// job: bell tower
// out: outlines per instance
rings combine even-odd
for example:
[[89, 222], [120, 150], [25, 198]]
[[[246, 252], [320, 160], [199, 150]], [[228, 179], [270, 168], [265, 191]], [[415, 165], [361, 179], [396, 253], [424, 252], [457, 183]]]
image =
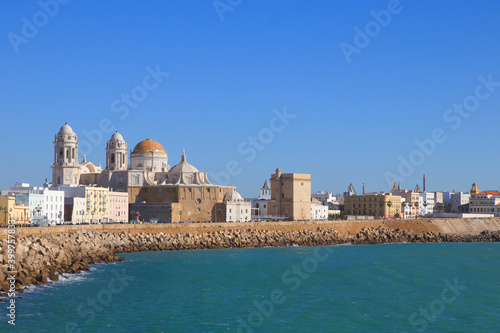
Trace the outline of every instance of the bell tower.
[[106, 149], [106, 170], [117, 171], [122, 171], [128, 169], [128, 155], [127, 144], [123, 138], [121, 134], [116, 131], [108, 142]]
[[474, 195], [479, 193], [478, 187], [476, 183], [473, 183], [470, 192], [471, 197], [475, 196]]
[[258, 199], [261, 200], [271, 200], [271, 189], [269, 185], [268, 180], [266, 179], [264, 184], [261, 188], [260, 191], [261, 189], [260, 195]]
[[78, 151], [78, 143], [76, 135], [70, 126], [66, 123], [55, 136], [54, 147], [54, 162], [52, 168], [52, 186], [71, 185], [79, 185], [79, 174]]

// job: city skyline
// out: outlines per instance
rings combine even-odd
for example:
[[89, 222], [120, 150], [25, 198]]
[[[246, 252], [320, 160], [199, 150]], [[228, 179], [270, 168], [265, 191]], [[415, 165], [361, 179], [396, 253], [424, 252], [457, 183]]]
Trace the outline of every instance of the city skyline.
[[43, 1], [3, 4], [2, 46], [4, 57], [1, 112], [4, 118], [0, 147], [5, 156], [0, 171], [0, 188], [9, 189], [16, 182], [28, 182], [37, 187], [51, 176], [54, 135], [65, 122], [72, 126], [88, 159], [105, 163], [105, 143], [117, 129], [132, 148], [147, 137], [156, 140], [166, 149], [171, 166], [178, 162], [184, 148], [191, 163], [208, 172], [209, 179], [216, 184], [232, 170], [228, 183], [235, 186], [244, 197], [256, 197], [262, 184], [279, 167], [285, 172], [312, 174], [312, 191], [344, 192], [351, 182], [360, 193], [363, 182], [367, 192], [389, 191], [393, 180], [400, 181], [403, 188], [413, 189], [417, 183], [422, 187], [422, 174], [426, 174], [428, 191], [468, 191], [474, 182], [483, 190], [498, 190], [500, 185], [492, 167], [500, 161], [487, 134], [495, 132], [500, 116], [496, 111], [500, 105], [500, 72], [494, 56], [499, 52], [494, 37], [500, 26], [495, 17], [500, 5], [496, 3], [381, 1], [373, 3], [288, 2], [280, 1], [272, 3], [242, 1], [237, 6], [218, 7], [211, 1], [195, 5], [166, 3], [155, 1], [140, 4], [112, 1], [105, 3], [91, 1], [87, 3]]

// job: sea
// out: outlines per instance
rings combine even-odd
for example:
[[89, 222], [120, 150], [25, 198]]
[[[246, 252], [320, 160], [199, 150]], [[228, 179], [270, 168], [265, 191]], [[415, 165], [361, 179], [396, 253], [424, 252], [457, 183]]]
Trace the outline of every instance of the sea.
[[93, 265], [90, 271], [68, 275], [53, 283], [28, 289], [15, 300], [15, 327], [7, 322], [7, 302], [0, 303], [0, 332], [399, 332], [500, 332], [500, 243], [439, 243], [409, 244], [349, 245], [317, 247], [291, 247], [145, 252], [125, 254], [128, 261]]

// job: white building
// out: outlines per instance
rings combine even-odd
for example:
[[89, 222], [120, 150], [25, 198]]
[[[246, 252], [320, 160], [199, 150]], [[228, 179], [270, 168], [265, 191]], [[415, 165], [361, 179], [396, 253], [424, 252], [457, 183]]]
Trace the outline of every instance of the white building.
[[247, 222], [251, 221], [251, 203], [243, 199], [239, 193], [234, 190], [228, 193], [227, 193], [224, 199], [225, 213], [225, 222]]
[[434, 212], [435, 200], [435, 193], [433, 192], [420, 192], [419, 195], [419, 214], [422, 216], [426, 216], [427, 214], [431, 214]]
[[327, 220], [328, 218], [329, 211], [328, 206], [324, 205], [320, 202], [317, 199], [313, 198], [311, 204], [311, 220]]
[[320, 201], [322, 205], [328, 206], [328, 210], [332, 210], [335, 211], [340, 210], [341, 207], [344, 203], [343, 196], [339, 195], [334, 195], [331, 193], [327, 191], [325, 192], [319, 191], [311, 195], [311, 197]]
[[468, 213], [469, 211], [468, 204], [469, 206], [470, 197], [470, 193], [460, 192], [456, 193], [452, 193], [451, 196], [451, 213]]
[[415, 208], [416, 209], [411, 202], [412, 201], [407, 201], [406, 197], [402, 196], [401, 197], [401, 203], [403, 214], [404, 219], [410, 219], [415, 217], [413, 215], [412, 217], [412, 212], [414, 213]]
[[16, 183], [15, 186], [10, 188], [10, 190], [3, 190], [2, 195], [6, 194], [14, 196], [20, 201], [19, 204], [23, 204], [29, 206], [29, 211], [30, 219], [37, 218], [43, 218], [48, 219], [51, 224], [61, 224], [64, 219], [64, 192], [47, 188], [48, 187], [31, 187], [29, 183]]

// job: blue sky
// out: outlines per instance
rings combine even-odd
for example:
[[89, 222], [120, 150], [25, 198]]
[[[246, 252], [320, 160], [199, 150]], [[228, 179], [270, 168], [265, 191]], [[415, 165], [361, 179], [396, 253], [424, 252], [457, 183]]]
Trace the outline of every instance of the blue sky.
[[[87, 148], [87, 158], [104, 162], [106, 142], [116, 127], [131, 147], [147, 137], [161, 143], [167, 151], [170, 165], [178, 164], [184, 147], [189, 162], [208, 174], [213, 182], [234, 184], [245, 197], [255, 197], [265, 179], [279, 167], [284, 172], [311, 173], [313, 191], [344, 192], [351, 181], [359, 191], [364, 181], [367, 191], [388, 191], [391, 179], [398, 179], [405, 188], [413, 189], [426, 173], [428, 190], [469, 190], [472, 183], [477, 182], [480, 189], [498, 189], [500, 185], [497, 169], [500, 161], [495, 136], [498, 132], [500, 101], [500, 48], [500, 2], [490, 1], [323, 1], [111, 1], [70, 1], [55, 8], [53, 0], [41, 0], [51, 15], [43, 14], [39, 1], [10, 1], [0, 4], [0, 45], [2, 58], [0, 88], [1, 141], [0, 188], [8, 188], [19, 180], [38, 185], [51, 176], [54, 136], [65, 122], [69, 123]], [[147, 80], [149, 90], [144, 89], [144, 78], [153, 70], [161, 73], [158, 81]], [[454, 104], [464, 104], [471, 110], [460, 114], [453, 110]], [[137, 96], [127, 105], [122, 98], [133, 93]], [[94, 133], [93, 144], [83, 133]], [[346, 45], [355, 52], [345, 56]], [[101, 122], [106, 123], [106, 131], [98, 129]]]

